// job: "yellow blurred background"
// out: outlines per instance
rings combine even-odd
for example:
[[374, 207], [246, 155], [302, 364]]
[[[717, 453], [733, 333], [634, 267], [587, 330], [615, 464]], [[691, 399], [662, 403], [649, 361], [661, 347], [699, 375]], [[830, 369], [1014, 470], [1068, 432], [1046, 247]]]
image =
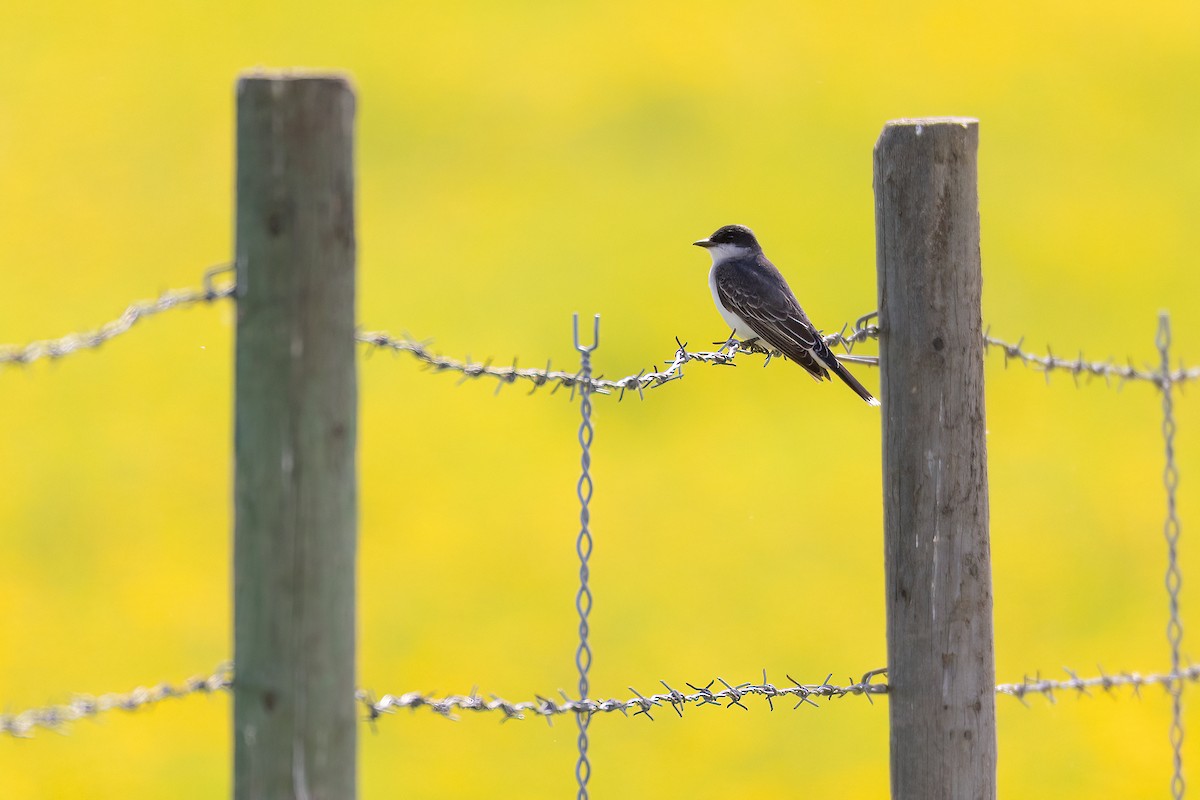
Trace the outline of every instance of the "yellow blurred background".
[[[731, 221], [752, 225], [818, 325], [831, 330], [875, 307], [871, 149], [885, 120], [906, 115], [978, 116], [986, 321], [996, 334], [1064, 354], [1153, 362], [1157, 310], [1172, 310], [1178, 355], [1200, 364], [1200, 156], [1200, 9], [1190, 2], [962, 4], [662, 3], [70, 3], [53, 0], [0, 8], [0, 343], [20, 343], [94, 327], [162, 289], [191, 286], [231, 252], [234, 79], [245, 68], [293, 66], [344, 70], [357, 86], [361, 325], [433, 338], [442, 353], [572, 367], [570, 313], [603, 314], [597, 370], [615, 378], [671, 357], [675, 336], [700, 347], [727, 335], [706, 288], [707, 256], [688, 243]], [[878, 415], [840, 385], [816, 385], [790, 364], [688, 367], [686, 379], [634, 399], [596, 398], [592, 694], [607, 698], [689, 682], [845, 678], [885, 664]], [[201, 674], [230, 657], [232, 306], [226, 302], [153, 318], [97, 351], [1, 372], [0, 712]], [[480, 691], [518, 700], [574, 687], [577, 410], [565, 393], [535, 395], [421, 372], [409, 357], [361, 351], [360, 684], [379, 693]], [[1009, 366], [993, 352], [987, 373], [998, 678], [1168, 668], [1159, 397], [1147, 383], [1108, 388]], [[850, 697], [817, 708], [660, 710], [653, 721], [606, 715], [592, 724], [593, 797], [884, 797], [887, 791], [887, 703]], [[0, 797], [222, 797], [230, 789], [230, 698], [222, 695], [171, 702], [0, 743]], [[1153, 690], [1137, 698], [998, 699], [1001, 795], [1011, 797], [1162, 797], [1169, 783], [1168, 699]], [[561, 797], [574, 792], [574, 725], [470, 716], [454, 724], [424, 711], [384, 718], [361, 734], [362, 797]], [[1179, 399], [1185, 613], [1195, 607], [1200, 519], [1200, 420], [1193, 391]], [[1184, 756], [1196, 782], [1200, 737], [1191, 735]], [[854, 369], [874, 389], [874, 370]]]

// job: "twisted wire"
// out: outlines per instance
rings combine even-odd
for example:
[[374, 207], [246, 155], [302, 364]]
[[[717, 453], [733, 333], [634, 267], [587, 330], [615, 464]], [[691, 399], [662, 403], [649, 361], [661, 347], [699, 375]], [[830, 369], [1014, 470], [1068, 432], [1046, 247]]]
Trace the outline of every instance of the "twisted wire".
[[78, 694], [68, 703], [27, 710], [16, 714], [0, 715], [0, 732], [15, 737], [28, 737], [36, 727], [63, 732], [69, 724], [85, 718], [92, 718], [113, 710], [134, 711], [169, 699], [180, 698], [195, 694], [208, 694], [229, 689], [232, 684], [232, 665], [222, 665], [209, 675], [188, 678], [181, 684], [160, 683], [151, 687], [139, 687], [127, 693], [108, 693], [98, 696]]
[[[532, 384], [530, 394], [549, 384], [552, 393], [562, 388], [577, 389], [586, 382], [580, 371], [554, 370], [549, 360], [544, 368], [519, 368], [515, 359], [511, 365], [494, 366], [491, 360], [482, 362], [464, 361], [436, 354], [428, 349], [429, 343], [416, 341], [406, 336], [398, 338], [384, 332], [365, 332], [357, 335], [358, 341], [372, 346], [410, 354], [434, 372], [455, 372], [461, 375], [460, 382], [474, 378], [489, 377], [497, 380], [496, 393], [505, 386], [522, 381]], [[587, 376], [586, 383], [591, 393], [605, 395], [619, 393], [622, 400], [626, 391], [635, 391], [644, 398], [645, 389], [652, 389], [683, 377], [683, 366], [691, 361], [719, 364], [732, 364], [737, 351], [688, 352], [685, 344], [676, 339], [677, 349], [670, 363], [661, 369], [646, 370], [615, 380]], [[739, 352], [755, 352], [749, 348]]]
[[1070, 678], [1063, 680], [1043, 679], [1039, 676], [1025, 676], [1021, 683], [1001, 684], [997, 686], [997, 693], [1014, 697], [1023, 702], [1028, 694], [1041, 694], [1054, 703], [1056, 692], [1073, 691], [1080, 695], [1092, 696], [1088, 689], [1103, 689], [1106, 693], [1122, 687], [1131, 687], [1135, 695], [1139, 695], [1143, 686], [1159, 685], [1168, 691], [1184, 682], [1200, 682], [1200, 665], [1189, 664], [1168, 673], [1143, 675], [1136, 672], [1123, 672], [1115, 675], [1107, 674], [1101, 669], [1098, 676], [1081, 678], [1074, 670], [1063, 668]]
[[[751, 682], [732, 684], [719, 677], [702, 686], [686, 683], [692, 692], [681, 692], [660, 680], [667, 692], [644, 694], [629, 686], [634, 697], [624, 700], [614, 698], [573, 700], [560, 690], [562, 701], [539, 696], [533, 701], [512, 702], [493, 695], [486, 699], [473, 691], [470, 695], [452, 695], [441, 698], [415, 692], [399, 695], [384, 695], [376, 701], [368, 692], [360, 691], [356, 698], [366, 707], [368, 719], [373, 720], [400, 709], [426, 708], [448, 719], [457, 720], [459, 711], [502, 713], [502, 720], [525, 719], [527, 715], [541, 716], [550, 721], [554, 716], [572, 714], [578, 719], [590, 717], [598, 713], [619, 712], [626, 716], [644, 716], [653, 722], [652, 710], [670, 706], [680, 718], [686, 705], [749, 709], [742, 701], [748, 697], [759, 696], [766, 698], [770, 710], [774, 710], [774, 699], [788, 698], [797, 700], [794, 709], [806, 704], [817, 706], [816, 700], [839, 698], [848, 695], [863, 695], [870, 701], [871, 695], [887, 693], [888, 688], [885, 682], [872, 682], [875, 677], [884, 674], [887, 670], [877, 669], [865, 673], [861, 680], [844, 685], [831, 685], [832, 674], [819, 684], [803, 684], [788, 676], [793, 685], [777, 686], [767, 681], [765, 669], [761, 683]], [[719, 682], [723, 688], [712, 689]]]
[[[358, 341], [377, 347], [409, 353], [435, 372], [452, 371], [462, 375], [462, 379], [489, 377], [497, 380], [497, 390], [520, 381], [532, 383], [531, 393], [544, 386], [576, 388], [581, 382], [581, 373], [553, 370], [548, 362], [545, 368], [518, 368], [515, 361], [509, 366], [494, 366], [490, 360], [483, 362], [462, 361], [430, 352], [428, 342], [418, 342], [408, 337], [396, 338], [384, 332], [358, 334]], [[1131, 358], [1124, 365], [1111, 358], [1105, 361], [1088, 360], [1081, 354], [1074, 360], [1057, 356], [1048, 345], [1046, 356], [1024, 349], [1024, 337], [1014, 343], [991, 335], [990, 331], [984, 335], [985, 351], [1003, 354], [1005, 366], [1014, 361], [1032, 370], [1043, 373], [1049, 382], [1052, 373], [1067, 373], [1079, 385], [1081, 379], [1104, 378], [1106, 385], [1120, 386], [1129, 381], [1142, 381], [1161, 386], [1164, 373], [1158, 370], [1137, 367]], [[723, 366], [736, 366], [736, 356], [747, 354], [765, 355], [764, 367], [781, 354], [755, 343], [748, 344], [731, 339], [713, 351], [690, 351], [687, 343], [677, 339], [674, 355], [662, 368], [645, 369], [618, 379], [591, 378], [591, 391], [601, 395], [616, 394], [623, 399], [627, 391], [635, 391], [643, 400], [646, 391], [683, 378], [685, 365], [694, 362]], [[829, 347], [841, 347], [846, 352], [838, 358], [847, 363], [878, 366], [878, 357], [853, 355], [854, 344], [879, 337], [880, 328], [870, 321], [876, 316], [872, 311], [824, 338]], [[1165, 373], [1174, 385], [1200, 379], [1200, 367], [1181, 366]]]
[[[1183, 579], [1178, 562], [1178, 546], [1181, 530], [1176, 497], [1179, 480], [1179, 473], [1175, 457], [1175, 441], [1176, 427], [1173, 410], [1173, 382], [1170, 366], [1171, 333], [1169, 316], [1164, 312], [1160, 316], [1156, 342], [1161, 358], [1160, 388], [1162, 395], [1162, 432], [1165, 448], [1165, 463], [1163, 477], [1167, 506], [1167, 512], [1164, 524], [1164, 536], [1167, 544], [1168, 560], [1165, 583], [1168, 594], [1169, 616], [1167, 635], [1171, 650], [1172, 673], [1179, 673], [1183, 630], [1178, 599]], [[1185, 789], [1182, 762], [1184, 731], [1182, 707], [1182, 683], [1175, 682], [1168, 687], [1172, 697], [1172, 720], [1169, 736], [1173, 752], [1172, 796], [1178, 800], [1183, 797]]]
[[[841, 685], [831, 684], [832, 673], [821, 683], [805, 684], [788, 675], [791, 685], [778, 686], [768, 681], [765, 669], [761, 681], [732, 684], [719, 677], [702, 686], [686, 683], [691, 692], [682, 692], [661, 680], [665, 692], [644, 694], [629, 686], [633, 697], [626, 699], [572, 699], [560, 689], [561, 701], [536, 694], [534, 700], [514, 702], [494, 695], [483, 696], [473, 689], [470, 694], [438, 696], [422, 692], [376, 695], [367, 689], [358, 689], [354, 696], [370, 723], [403, 709], [426, 709], [447, 719], [458, 720], [458, 712], [499, 713], [502, 721], [538, 716], [550, 720], [556, 716], [619, 712], [653, 719], [653, 710], [669, 707], [681, 718], [686, 705], [749, 709], [743, 699], [762, 696], [773, 711], [775, 698], [796, 699], [795, 707], [850, 695], [867, 697], [888, 693], [888, 683], [874, 678], [887, 674], [885, 668], [866, 672], [860, 680]], [[210, 675], [190, 678], [178, 685], [163, 683], [149, 688], [139, 687], [128, 693], [108, 693], [100, 696], [76, 695], [69, 703], [25, 710], [15, 714], [0, 715], [0, 734], [27, 738], [37, 727], [63, 732], [71, 722], [117, 710], [133, 711], [170, 699], [229, 690], [234, 681], [232, 664], [222, 665]], [[1174, 684], [1200, 682], [1200, 665], [1190, 664], [1164, 674], [1128, 672], [1109, 674], [1100, 669], [1097, 676], [1081, 678], [1077, 672], [1064, 668], [1069, 678], [1058, 680], [1026, 675], [1020, 683], [998, 684], [996, 693], [1016, 698], [1026, 705], [1028, 695], [1040, 695], [1055, 703], [1057, 694], [1067, 692], [1090, 697], [1096, 688], [1110, 694], [1118, 688], [1130, 688], [1137, 697], [1144, 686], [1161, 686], [1169, 692]]]
[[[581, 420], [578, 437], [581, 448], [581, 475], [577, 485], [577, 495], [580, 506], [580, 528], [577, 540], [577, 553], [580, 565], [579, 575], [580, 583], [576, 598], [576, 607], [579, 618], [579, 642], [575, 659], [579, 677], [578, 688], [580, 700], [587, 698], [589, 691], [588, 675], [592, 660], [592, 654], [589, 642], [589, 616], [592, 605], [592, 595], [589, 585], [589, 560], [593, 546], [590, 524], [589, 504], [593, 493], [593, 483], [590, 474], [591, 457], [589, 452], [595, 434], [591, 420], [591, 353], [597, 348], [600, 318], [598, 314], [594, 317], [593, 343], [589, 346], [581, 345], [579, 337], [578, 314], [573, 317], [574, 345], [580, 356], [580, 398]], [[588, 729], [590, 722], [590, 712], [576, 714], [578, 730], [578, 758], [576, 766], [577, 800], [586, 800], [588, 796], [587, 786], [592, 768], [588, 756]]]
[[207, 270], [202, 289], [169, 290], [153, 300], [131, 303], [120, 316], [91, 331], [73, 333], [54, 339], [36, 341], [22, 345], [0, 345], [0, 366], [28, 364], [42, 358], [54, 359], [87, 349], [97, 348], [109, 340], [127, 332], [141, 319], [163, 312], [200, 303], [208, 303], [233, 295], [236, 287], [231, 283], [218, 287], [212, 283], [213, 276], [231, 269], [227, 264]]
[[1071, 375], [1078, 386], [1080, 377], [1090, 380], [1099, 377], [1104, 378], [1106, 385], [1111, 385], [1113, 380], [1117, 381], [1118, 387], [1128, 381], [1148, 382], [1161, 387], [1165, 375], [1170, 382], [1177, 384], [1200, 379], [1200, 367], [1189, 368], [1182, 366], [1172, 371], [1168, 364], [1161, 370], [1136, 367], [1131, 357], [1123, 365], [1110, 358], [1104, 361], [1086, 360], [1081, 351], [1076, 359], [1070, 359], [1056, 356], [1048, 344], [1046, 355], [1038, 355], [1023, 349], [1024, 337], [1014, 343], [991, 336], [990, 328], [985, 334], [985, 351], [995, 347], [1003, 353], [1005, 366], [1011, 361], [1016, 361], [1029, 368], [1044, 373], [1048, 383], [1052, 372], [1064, 372]]
[[[680, 717], [684, 707], [689, 704], [747, 708], [741, 701], [748, 697], [763, 696], [774, 711], [773, 698], [796, 698], [798, 707], [803, 704], [817, 705], [815, 700], [837, 698], [850, 695], [886, 694], [887, 684], [871, 680], [886, 671], [881, 669], [867, 672], [860, 681], [842, 685], [831, 684], [832, 673], [820, 684], [803, 684], [788, 676], [793, 685], [780, 687], [768, 682], [764, 669], [762, 682], [730, 683], [719, 677], [702, 687], [686, 684], [693, 692], [683, 694], [662, 681], [667, 693], [643, 694], [632, 688], [633, 697], [626, 700], [608, 699], [570, 699], [564, 691], [561, 702], [539, 695], [532, 701], [512, 702], [491, 694], [487, 700], [473, 690], [470, 694], [438, 697], [428, 693], [412, 692], [398, 695], [386, 694], [378, 699], [368, 690], [358, 689], [353, 698], [363, 706], [369, 723], [401, 709], [425, 708], [440, 716], [455, 720], [459, 711], [501, 713], [501, 721], [526, 718], [527, 714], [547, 718], [568, 714], [587, 719], [597, 713], [619, 712], [623, 714], [643, 715], [652, 720], [651, 710], [669, 705]], [[178, 685], [162, 683], [149, 688], [139, 687], [128, 693], [108, 693], [100, 696], [76, 695], [69, 703], [26, 710], [16, 714], [0, 715], [0, 734], [28, 738], [37, 727], [66, 733], [67, 724], [116, 710], [134, 711], [169, 699], [229, 690], [234, 680], [232, 664], [223, 664], [209, 675], [190, 678]], [[718, 682], [726, 688], [713, 691], [712, 686]]]
[[[237, 287], [231, 283], [218, 287], [212, 282], [215, 275], [232, 270], [232, 265], [222, 265], [206, 271], [202, 289], [170, 290], [155, 300], [132, 303], [121, 316], [93, 330], [19, 345], [0, 345], [0, 366], [27, 364], [42, 358], [57, 358], [98, 346], [130, 330], [138, 320], [168, 310], [234, 296]], [[1004, 356], [1006, 366], [1011, 360], [1045, 374], [1048, 381], [1052, 372], [1067, 372], [1073, 379], [1103, 377], [1107, 384], [1140, 381], [1161, 385], [1166, 374], [1174, 385], [1200, 379], [1200, 367], [1183, 367], [1165, 371], [1137, 367], [1131, 358], [1123, 365], [1111, 358], [1105, 361], [1089, 361], [1081, 354], [1073, 359], [1056, 356], [1048, 345], [1045, 356], [1024, 349], [1024, 337], [1013, 343], [991, 335], [989, 328], [984, 337], [985, 348], [999, 350]], [[356, 340], [373, 347], [409, 353], [435, 372], [449, 371], [459, 373], [463, 379], [489, 377], [497, 380], [496, 391], [519, 381], [532, 383], [531, 393], [544, 386], [575, 388], [580, 384], [580, 373], [554, 370], [548, 361], [545, 368], [517, 368], [516, 360], [509, 366], [493, 366], [491, 359], [483, 362], [462, 361], [430, 352], [428, 341], [422, 343], [407, 336], [395, 337], [385, 332], [358, 332]], [[759, 346], [730, 340], [714, 351], [689, 351], [686, 343], [676, 339], [677, 350], [663, 368], [645, 369], [619, 379], [591, 378], [590, 383], [593, 394], [618, 394], [622, 399], [626, 391], [636, 391], [643, 399], [645, 390], [655, 388], [683, 377], [683, 366], [692, 362], [731, 366], [738, 354], [766, 354], [764, 366], [780, 354]], [[876, 312], [871, 312], [823, 338], [830, 347], [842, 347], [846, 353], [838, 357], [850, 363], [877, 366], [877, 357], [852, 355], [853, 345], [879, 336]]]
[[[553, 370], [549, 360], [544, 368], [519, 368], [515, 359], [511, 365], [494, 365], [490, 359], [483, 362], [464, 361], [436, 354], [429, 349], [430, 341], [418, 341], [406, 335], [396, 337], [384, 332], [360, 332], [356, 337], [359, 342], [372, 346], [409, 354], [433, 372], [454, 372], [461, 375], [460, 382], [474, 378], [488, 377], [497, 380], [496, 392], [519, 381], [531, 383], [530, 394], [549, 384], [553, 392], [565, 387], [574, 390], [585, 382], [580, 371]], [[643, 400], [646, 391], [682, 378], [684, 365], [693, 362], [734, 367], [737, 354], [757, 354], [766, 356], [763, 367], [780, 354], [754, 343], [744, 343], [731, 338], [714, 351], [689, 351], [687, 343], [675, 338], [677, 347], [671, 359], [661, 368], [645, 369], [616, 380], [589, 376], [587, 383], [592, 393], [606, 395], [617, 393], [621, 400], [627, 391], [635, 391]], [[829, 347], [842, 346], [849, 354], [855, 344], [878, 336], [878, 328], [869, 322], [877, 315], [872, 312], [859, 318], [852, 328], [846, 323], [840, 331], [824, 336]], [[877, 366], [877, 358], [848, 355], [840, 357], [846, 362]]]

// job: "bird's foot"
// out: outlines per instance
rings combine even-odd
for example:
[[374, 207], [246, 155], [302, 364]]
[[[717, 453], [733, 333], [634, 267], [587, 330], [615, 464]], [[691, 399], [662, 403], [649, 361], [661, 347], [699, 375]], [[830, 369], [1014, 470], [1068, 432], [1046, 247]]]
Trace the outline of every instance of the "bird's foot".
[[760, 349], [761, 352], [765, 353], [766, 357], [763, 364], [764, 369], [769, 364], [772, 359], [784, 357], [782, 351], [775, 349]]
[[727, 353], [731, 354], [740, 351], [742, 344], [732, 333], [727, 340], [713, 342], [714, 345], [719, 345], [717, 353]]
[[754, 337], [749, 339], [743, 340], [740, 344], [739, 350], [746, 353], [767, 355], [769, 357], [780, 354], [778, 350], [767, 346], [762, 343], [761, 338]]

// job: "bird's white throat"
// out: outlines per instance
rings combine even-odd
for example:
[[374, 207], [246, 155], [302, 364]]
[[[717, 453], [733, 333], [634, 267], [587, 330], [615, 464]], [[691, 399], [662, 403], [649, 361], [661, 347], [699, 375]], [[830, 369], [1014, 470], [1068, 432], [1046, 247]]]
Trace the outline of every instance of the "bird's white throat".
[[750, 255], [752, 251], [750, 248], [731, 243], [721, 243], [710, 246], [706, 248], [712, 258], [713, 263], [716, 264], [731, 259], [741, 258]]

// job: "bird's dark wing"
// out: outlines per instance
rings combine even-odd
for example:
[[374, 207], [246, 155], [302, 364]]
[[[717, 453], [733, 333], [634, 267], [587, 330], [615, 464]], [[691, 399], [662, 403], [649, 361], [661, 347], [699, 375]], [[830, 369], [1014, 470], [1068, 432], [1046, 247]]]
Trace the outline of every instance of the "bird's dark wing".
[[716, 270], [715, 284], [723, 306], [743, 319], [766, 343], [803, 367], [817, 380], [829, 379], [826, 365], [836, 360], [798, 303], [783, 277], [765, 256], [759, 255], [757, 264], [731, 263]]
[[770, 261], [760, 254], [755, 262], [732, 262], [717, 270], [714, 277], [718, 293], [725, 308], [737, 314], [759, 337], [797, 363], [818, 380], [829, 379], [828, 369], [835, 374], [866, 402], [878, 406], [878, 402], [838, 360], [805, 314], [783, 277]]

